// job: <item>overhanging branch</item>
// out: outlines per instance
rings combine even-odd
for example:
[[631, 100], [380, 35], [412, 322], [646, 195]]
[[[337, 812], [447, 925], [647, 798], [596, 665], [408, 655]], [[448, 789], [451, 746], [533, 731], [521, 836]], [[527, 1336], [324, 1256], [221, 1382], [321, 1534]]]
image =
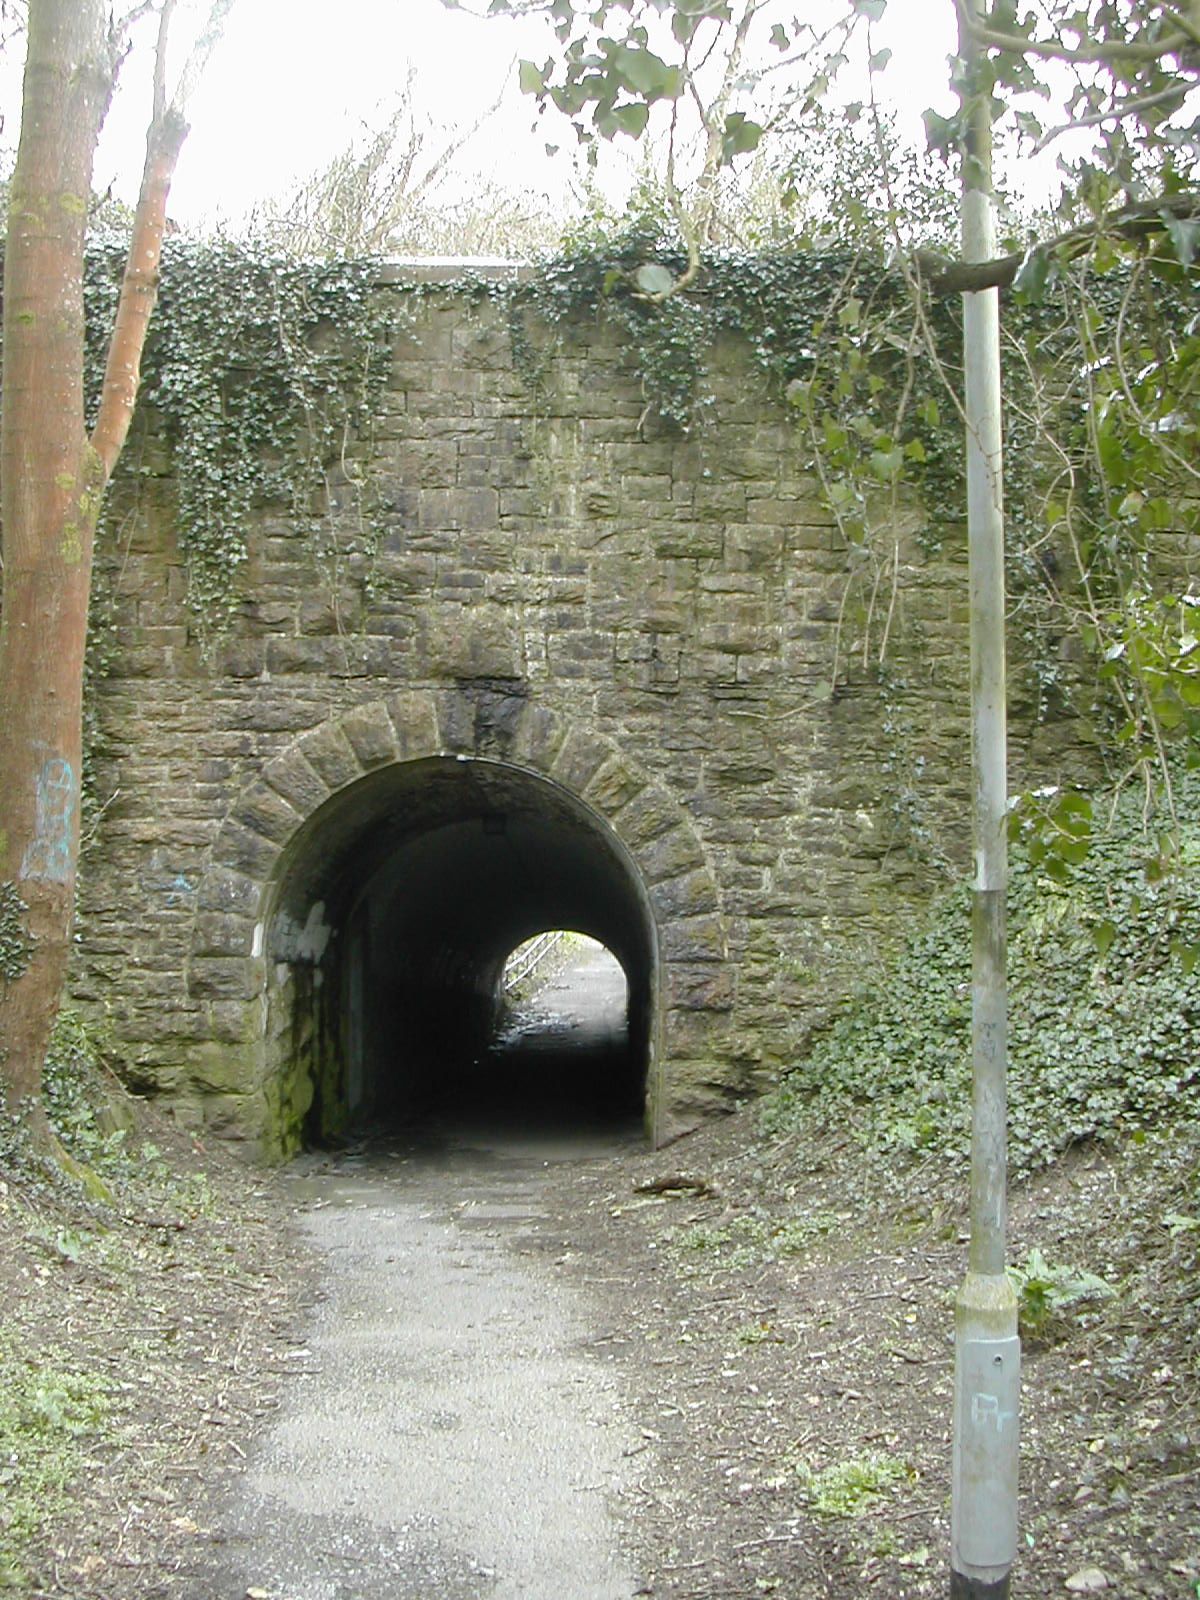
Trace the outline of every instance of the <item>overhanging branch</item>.
[[[1069, 261], [1083, 254], [1102, 238], [1116, 237], [1128, 242], [1138, 242], [1162, 231], [1164, 214], [1175, 220], [1200, 222], [1200, 194], [1190, 192], [1145, 202], [1039, 242], [1036, 249]], [[1030, 251], [1018, 251], [982, 263], [963, 263], [930, 250], [918, 249], [913, 258], [925, 285], [935, 294], [967, 293], [1011, 286]]]

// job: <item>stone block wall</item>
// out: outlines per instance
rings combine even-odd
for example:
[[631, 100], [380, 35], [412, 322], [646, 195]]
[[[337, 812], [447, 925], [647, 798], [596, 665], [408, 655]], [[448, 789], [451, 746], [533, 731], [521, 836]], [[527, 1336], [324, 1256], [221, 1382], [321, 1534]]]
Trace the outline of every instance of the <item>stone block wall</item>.
[[[306, 509], [266, 503], [257, 511], [235, 626], [215, 648], [203, 649], [188, 605], [185, 563], [173, 532], [171, 476], [141, 477], [104, 568], [115, 602], [116, 662], [99, 688], [102, 820], [85, 864], [76, 997], [105, 1012], [139, 1079], [172, 1096], [187, 1116], [258, 1140], [276, 1113], [261, 926], [278, 866], [298, 828], [325, 801], [383, 763], [456, 751], [514, 760], [579, 795], [630, 852], [649, 884], [663, 965], [661, 1090], [674, 1127], [769, 1083], [945, 872], [969, 872], [964, 830], [969, 783], [965, 561], [952, 535], [936, 563], [921, 555], [919, 507], [899, 530], [900, 583], [874, 603], [892, 608], [887, 661], [879, 667], [845, 598], [863, 585], [801, 456], [787, 412], [733, 341], [713, 356], [713, 406], [690, 437], [649, 418], [632, 360], [601, 317], [579, 321], [549, 357], [536, 392], [516, 368], [504, 316], [492, 302], [448, 287], [413, 298], [402, 280], [382, 290], [412, 300], [372, 432], [329, 470], [328, 494]], [[1039, 781], [1055, 781], [1071, 741], [1017, 724], [1018, 758]]]

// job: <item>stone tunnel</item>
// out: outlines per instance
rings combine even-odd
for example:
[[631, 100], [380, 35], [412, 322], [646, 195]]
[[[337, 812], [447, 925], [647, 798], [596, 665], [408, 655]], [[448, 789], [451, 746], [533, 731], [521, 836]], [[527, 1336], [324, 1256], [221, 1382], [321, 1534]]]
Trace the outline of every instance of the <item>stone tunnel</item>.
[[[555, 331], [534, 389], [519, 370], [503, 309], [472, 287], [392, 275], [378, 292], [410, 299], [390, 350], [391, 370], [353, 467], [313, 506], [261, 495], [251, 520], [239, 602], [226, 635], [206, 643], [188, 601], [187, 553], [178, 544], [170, 451], [155, 448], [152, 416], [129, 452], [138, 473], [115, 486], [122, 534], [99, 564], [113, 618], [111, 666], [97, 688], [99, 822], [84, 872], [74, 1000], [104, 1017], [136, 1083], [171, 1100], [180, 1118], [278, 1156], [340, 1129], [480, 1092], [480, 1056], [503, 958], [525, 934], [558, 925], [593, 935], [621, 961], [629, 989], [629, 1051], [603, 1087], [663, 1141], [766, 1086], [805, 1044], [961, 846], [968, 788], [966, 601], [961, 543], [930, 555], [917, 506], [898, 512], [887, 670], [873, 661], [860, 630], [861, 575], [798, 446], [792, 419], [732, 338], [710, 354], [711, 407], [691, 434], [650, 419], [632, 357], [601, 312]], [[1015, 697], [1011, 735], [1018, 758], [1048, 782], [1059, 776], [1070, 738], [1024, 714]]]
[[[335, 795], [315, 812], [286, 849], [264, 933], [271, 1015], [267, 1033], [279, 1055], [277, 1074], [294, 1078], [298, 1108], [313, 1093], [302, 1124], [307, 1142], [319, 1143], [355, 1128], [376, 1129], [474, 1106], [529, 1120], [547, 1112], [615, 1121], [644, 1111], [654, 1050], [659, 966], [655, 923], [640, 871], [605, 820], [556, 783], [510, 764], [471, 757], [435, 756], [378, 769]], [[529, 1061], [497, 1060], [493, 1054], [503, 962], [525, 938], [556, 928], [585, 932], [613, 953], [624, 972], [628, 990], [627, 1037], [613, 1054], [564, 1049], [535, 1074]]]

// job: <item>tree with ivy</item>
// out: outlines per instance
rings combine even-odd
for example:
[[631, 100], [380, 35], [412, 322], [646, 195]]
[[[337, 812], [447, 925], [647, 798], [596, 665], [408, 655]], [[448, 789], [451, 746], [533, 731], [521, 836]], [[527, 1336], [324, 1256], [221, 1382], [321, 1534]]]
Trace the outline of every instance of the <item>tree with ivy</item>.
[[[234, 0], [212, 0], [177, 79], [169, 81], [168, 47], [179, 0], [144, 0], [115, 14], [103, 0], [29, 0], [20, 139], [9, 195], [4, 267], [2, 412], [0, 416], [0, 515], [2, 526], [3, 587], [0, 617], [0, 907], [0, 1085], [6, 1111], [22, 1120], [43, 1147], [51, 1143], [40, 1092], [44, 1058], [64, 985], [70, 949], [79, 844], [82, 694], [94, 537], [102, 500], [130, 427], [146, 333], [155, 302], [168, 194], [187, 131], [186, 105]], [[96, 144], [136, 27], [155, 29], [153, 89], [143, 174], [95, 414], [85, 415], [84, 251]]]

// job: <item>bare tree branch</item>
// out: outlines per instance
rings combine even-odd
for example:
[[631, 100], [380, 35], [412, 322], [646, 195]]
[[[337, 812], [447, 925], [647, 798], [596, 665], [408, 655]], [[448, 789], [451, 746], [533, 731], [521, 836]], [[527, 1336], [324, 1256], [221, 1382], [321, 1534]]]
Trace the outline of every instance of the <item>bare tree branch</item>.
[[1060, 40], [1039, 40], [1008, 33], [976, 22], [964, 0], [954, 0], [961, 26], [981, 46], [1027, 56], [1076, 64], [1108, 65], [1116, 56], [1127, 62], [1159, 62], [1168, 54], [1177, 54], [1193, 36], [1190, 27], [1185, 31], [1181, 29], [1153, 43], [1130, 40], [1082, 43], [1071, 46]]
[[[1084, 253], [1100, 238], [1113, 235], [1130, 241], [1145, 238], [1162, 230], [1164, 212], [1176, 220], [1200, 222], [1200, 194], [1190, 192], [1148, 201], [1054, 236], [1040, 243], [1039, 250], [1071, 259]], [[934, 251], [918, 249], [913, 257], [928, 288], [935, 294], [968, 293], [990, 288], [1011, 286], [1028, 252], [1014, 252], [990, 261], [972, 264], [955, 261]]]
[[162, 0], [159, 16], [154, 65], [152, 111], [152, 127], [160, 124], [168, 109], [166, 80], [167, 68], [167, 49], [171, 23], [177, 0]]
[[158, 0], [142, 0], [120, 18], [114, 18], [111, 28], [110, 34], [115, 52], [123, 51], [134, 28], [140, 20], [154, 10]]
[[1056, 139], [1066, 133], [1085, 128], [1099, 126], [1105, 123], [1119, 121], [1127, 116], [1138, 115], [1147, 110], [1174, 102], [1181, 104], [1197, 86], [1177, 82], [1156, 93], [1117, 102], [1110, 107], [1081, 118], [1073, 119], [1047, 130], [1033, 147], [1033, 154], [1039, 154]]
[[213, 0], [205, 25], [197, 36], [176, 86], [170, 105], [171, 114], [181, 120], [186, 120], [188, 106], [197, 83], [202, 75], [221, 36], [228, 16], [237, 0]]

